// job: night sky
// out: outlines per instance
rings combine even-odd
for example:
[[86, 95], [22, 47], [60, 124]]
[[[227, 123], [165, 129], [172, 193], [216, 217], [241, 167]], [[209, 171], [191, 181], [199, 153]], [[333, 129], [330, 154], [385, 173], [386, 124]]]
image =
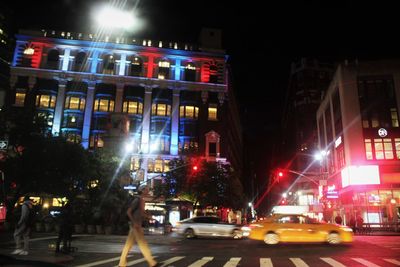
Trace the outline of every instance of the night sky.
[[303, 0], [289, 1], [285, 0], [277, 1], [173, 0], [150, 0], [134, 1], [56, 0], [14, 1], [5, 2], [14, 12], [13, 30], [33, 28], [84, 32], [90, 31], [90, 12], [97, 4], [110, 2], [131, 8], [135, 6], [140, 17], [146, 21], [146, 26], [134, 35], [140, 37], [195, 42], [202, 26], [223, 29], [223, 46], [229, 55], [233, 71], [235, 90], [238, 97], [246, 139], [251, 141], [246, 145], [258, 175], [260, 184], [268, 177], [267, 168], [271, 158], [274, 139], [280, 132], [280, 124], [290, 67], [290, 63], [303, 57], [315, 57], [322, 60], [367, 59], [394, 57], [400, 55], [400, 37], [398, 9], [394, 2], [382, 1], [324, 1]]

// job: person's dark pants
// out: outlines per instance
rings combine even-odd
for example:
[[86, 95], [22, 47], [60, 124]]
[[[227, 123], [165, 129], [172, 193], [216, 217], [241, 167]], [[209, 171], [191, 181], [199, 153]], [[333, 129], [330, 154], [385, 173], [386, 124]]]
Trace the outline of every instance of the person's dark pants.
[[59, 252], [60, 250], [60, 246], [61, 240], [63, 243], [63, 252], [69, 252], [71, 245], [72, 230], [68, 227], [61, 227], [60, 230], [57, 241], [56, 246], [56, 252]]

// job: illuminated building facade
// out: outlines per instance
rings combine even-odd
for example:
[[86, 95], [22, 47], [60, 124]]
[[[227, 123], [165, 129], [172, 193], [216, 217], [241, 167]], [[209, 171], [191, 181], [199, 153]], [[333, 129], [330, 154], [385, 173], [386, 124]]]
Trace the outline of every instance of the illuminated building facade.
[[[34, 32], [22, 31], [16, 37], [17, 41], [11, 71], [11, 93], [13, 108], [31, 106], [34, 110], [34, 119], [40, 117], [46, 120], [49, 132], [55, 135], [64, 135], [69, 141], [80, 143], [87, 149], [99, 149], [106, 146], [122, 146], [126, 143], [131, 144], [132, 162], [131, 167], [134, 174], [139, 170], [144, 170], [144, 181], [168, 171], [168, 161], [194, 150], [203, 158], [209, 161], [227, 161], [240, 175], [242, 167], [242, 142], [238, 111], [230, 83], [228, 57], [221, 48], [221, 31], [211, 29], [202, 29], [200, 46], [157, 40], [133, 39], [125, 37], [50, 31]], [[152, 179], [153, 186], [160, 179]]]
[[317, 112], [318, 138], [320, 148], [327, 152], [326, 157], [323, 162], [324, 172], [328, 174], [327, 183], [323, 192], [327, 207], [332, 210], [331, 218], [338, 212], [348, 224], [351, 217], [361, 216], [365, 223], [395, 223], [400, 221], [400, 134], [399, 121], [400, 85], [400, 61], [386, 61], [356, 62], [350, 63], [346, 62], [338, 66], [333, 79]]

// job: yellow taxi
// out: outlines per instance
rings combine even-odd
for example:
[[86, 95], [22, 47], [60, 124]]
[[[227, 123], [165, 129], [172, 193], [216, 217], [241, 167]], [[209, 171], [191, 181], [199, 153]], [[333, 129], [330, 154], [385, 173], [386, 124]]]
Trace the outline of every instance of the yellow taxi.
[[276, 214], [267, 220], [257, 221], [248, 225], [249, 232], [247, 236], [251, 239], [264, 241], [266, 244], [271, 245], [277, 244], [280, 242], [327, 242], [330, 244], [351, 243], [353, 239], [353, 232], [351, 228], [335, 224], [320, 222], [307, 216], [295, 214], [286, 214], [276, 215]]

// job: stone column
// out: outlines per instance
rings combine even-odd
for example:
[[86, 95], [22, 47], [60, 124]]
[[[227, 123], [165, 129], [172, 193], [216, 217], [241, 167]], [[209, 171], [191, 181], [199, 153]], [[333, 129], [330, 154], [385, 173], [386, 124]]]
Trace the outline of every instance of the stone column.
[[94, 82], [88, 82], [88, 86], [86, 100], [84, 118], [82, 134], [82, 145], [85, 149], [89, 149], [90, 136], [91, 120], [93, 109], [94, 96], [96, 83]]
[[65, 91], [67, 83], [67, 80], [61, 79], [60, 78], [59, 83], [56, 104], [53, 122], [52, 130], [52, 134], [55, 136], [59, 136], [60, 134], [61, 123], [63, 115], [65, 96]]
[[123, 76], [125, 75], [126, 63], [126, 54], [121, 54], [120, 64], [119, 69], [119, 75]]
[[181, 74], [181, 61], [180, 59], [176, 59], [175, 62], [175, 80], [180, 80]]
[[145, 89], [145, 93], [143, 109], [143, 115], [142, 128], [141, 139], [142, 137], [141, 144], [141, 149], [142, 153], [149, 153], [149, 147], [150, 135], [149, 137], [150, 129], [151, 108], [152, 104], [152, 87], [150, 86], [146, 86]]
[[70, 48], [66, 48], [64, 51], [62, 66], [62, 70], [64, 71], [68, 71], [69, 64], [70, 60], [70, 50], [71, 50]]
[[179, 112], [180, 100], [179, 95], [180, 97], [180, 91], [178, 90], [174, 90], [173, 92], [172, 111], [172, 115], [171, 113], [172, 119], [171, 132], [170, 153], [172, 155], [178, 155], [178, 148], [179, 128]]
[[117, 83], [116, 95], [115, 102], [115, 112], [117, 113], [121, 113], [122, 111], [123, 96], [124, 84], [122, 83]]

